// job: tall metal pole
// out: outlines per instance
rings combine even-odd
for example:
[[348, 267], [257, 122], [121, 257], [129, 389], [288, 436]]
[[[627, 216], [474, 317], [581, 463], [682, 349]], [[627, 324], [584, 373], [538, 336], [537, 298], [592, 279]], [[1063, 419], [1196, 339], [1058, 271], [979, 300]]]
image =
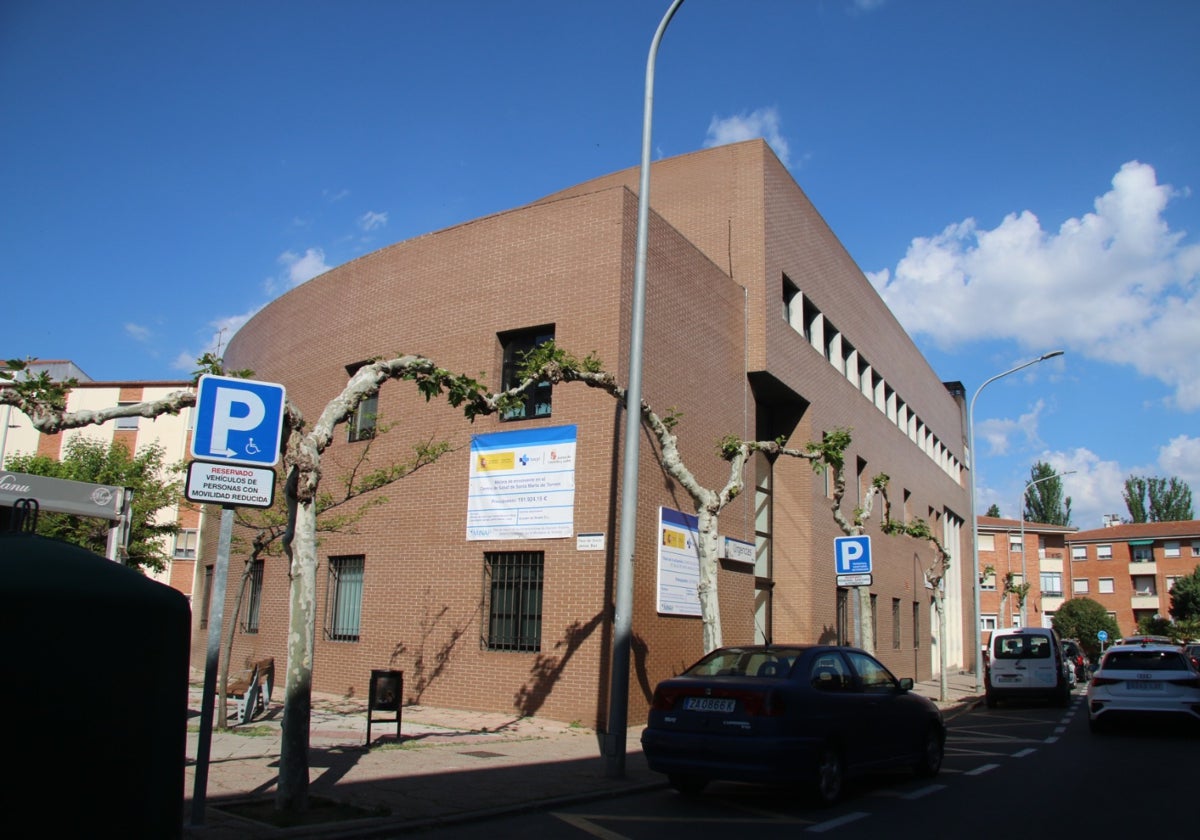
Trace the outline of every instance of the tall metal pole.
[[976, 475], [978, 463], [974, 434], [974, 405], [980, 393], [990, 383], [1034, 364], [1064, 354], [1063, 350], [1056, 350], [1024, 363], [994, 376], [982, 383], [973, 395], [968, 407], [968, 447], [970, 451], [970, 499], [972, 530], [972, 552], [973, 562], [970, 571], [972, 583], [974, 607], [974, 635], [975, 693], [982, 693], [984, 689], [984, 682], [982, 652], [981, 603], [981, 584], [979, 570], [978, 541], [978, 517], [976, 507]]
[[[1022, 559], [1022, 585], [1028, 583], [1026, 565], [1025, 526], [1024, 510], [1029, 489], [1034, 486], [1048, 480], [1075, 473], [1075, 469], [1056, 474], [1052, 474], [1044, 477], [1026, 482], [1018, 512], [1020, 517], [1020, 532]], [[1028, 627], [1027, 614], [1027, 598], [1022, 598], [1020, 614], [1022, 627]]]
[[646, 69], [635, 266], [630, 337], [628, 383], [626, 392], [622, 495], [617, 563], [612, 657], [605, 771], [608, 778], [624, 778], [625, 770], [633, 592], [633, 553], [635, 548], [638, 483], [639, 441], [641, 430], [641, 390], [650, 180], [651, 135], [654, 69], [658, 46], [667, 26], [683, 0], [674, 0], [658, 26], [651, 43]]

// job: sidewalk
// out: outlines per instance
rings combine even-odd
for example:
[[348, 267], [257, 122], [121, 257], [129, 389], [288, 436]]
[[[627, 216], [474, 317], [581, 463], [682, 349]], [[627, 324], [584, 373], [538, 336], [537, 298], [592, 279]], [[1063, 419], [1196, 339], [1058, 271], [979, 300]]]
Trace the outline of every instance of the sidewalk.
[[[309, 756], [310, 795], [318, 805], [334, 808], [334, 802], [361, 809], [362, 817], [281, 829], [233, 811], [238, 803], [270, 802], [276, 790], [281, 739], [282, 706], [274, 701], [266, 713], [228, 732], [212, 732], [204, 812], [193, 807], [201, 693], [199, 684], [192, 684], [185, 782], [184, 837], [190, 840], [248, 840], [252, 838], [356, 838], [389, 837], [414, 829], [575, 802], [665, 786], [665, 777], [649, 770], [640, 749], [641, 726], [628, 729], [623, 778], [608, 778], [599, 735], [592, 730], [545, 719], [413, 706], [403, 707], [399, 739], [394, 720], [376, 710], [371, 721], [371, 750], [366, 750], [367, 710], [363, 703], [314, 693]], [[973, 674], [948, 675], [948, 700], [940, 703], [948, 716], [976, 701]], [[936, 680], [918, 684], [914, 690], [937, 701], [941, 686]]]

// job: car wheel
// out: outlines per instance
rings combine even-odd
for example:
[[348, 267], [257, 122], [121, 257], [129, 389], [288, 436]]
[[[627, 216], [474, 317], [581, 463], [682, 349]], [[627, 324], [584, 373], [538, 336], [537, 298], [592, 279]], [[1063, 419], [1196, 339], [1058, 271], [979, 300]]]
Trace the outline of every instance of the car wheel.
[[940, 771], [944, 756], [944, 740], [941, 730], [936, 726], [930, 725], [924, 737], [921, 754], [914, 768], [915, 773], [920, 777], [929, 778], [936, 776]]
[[845, 771], [844, 762], [840, 752], [836, 747], [830, 744], [825, 744], [820, 750], [817, 763], [817, 776], [815, 790], [818, 803], [823, 806], [830, 806], [836, 803], [841, 796], [845, 780]]
[[668, 781], [671, 787], [683, 795], [688, 797], [697, 796], [702, 793], [709, 780], [699, 776], [687, 774], [669, 774]]

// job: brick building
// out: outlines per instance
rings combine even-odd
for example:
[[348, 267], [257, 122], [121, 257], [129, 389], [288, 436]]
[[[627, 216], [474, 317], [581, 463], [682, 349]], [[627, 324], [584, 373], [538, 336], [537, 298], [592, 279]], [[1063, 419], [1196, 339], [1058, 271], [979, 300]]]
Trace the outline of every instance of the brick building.
[[[7, 405], [0, 408], [4, 426], [0, 441], [0, 467], [12, 454], [39, 455], [58, 460], [68, 443], [77, 436], [107, 444], [121, 442], [133, 455], [147, 445], [156, 444], [162, 447], [165, 465], [186, 461], [190, 443], [192, 412], [188, 409], [175, 416], [165, 415], [152, 419], [141, 417], [122, 418], [50, 435], [41, 434], [21, 411]], [[37, 360], [29, 365], [30, 373], [47, 372], [56, 382], [75, 378], [79, 384], [68, 394], [67, 411], [99, 410], [124, 404], [158, 400], [178, 391], [192, 389], [191, 381], [151, 381], [95, 382], [75, 364], [66, 360]], [[160, 522], [176, 521], [181, 529], [164, 549], [168, 559], [166, 568], [160, 572], [147, 571], [148, 576], [179, 590], [190, 597], [195, 585], [196, 562], [203, 511], [181, 497], [178, 504], [162, 509], [158, 517]]]
[[1070, 592], [1071, 597], [1088, 597], [1102, 604], [1115, 619], [1122, 633], [1128, 635], [1136, 634], [1139, 619], [1156, 615], [1169, 616], [1170, 604], [1169, 592], [1176, 579], [1193, 573], [1200, 565], [1200, 520], [1111, 525], [1103, 528], [1078, 532], [1068, 537]]
[[[1069, 596], [1069, 569], [1065, 568], [1066, 541], [1072, 538], [1077, 528], [984, 516], [978, 518], [979, 545], [978, 552], [981, 572], [980, 617], [983, 644], [988, 644], [992, 630], [1002, 627], [1031, 626], [1051, 627], [1054, 613]], [[1011, 573], [1011, 583], [1018, 587], [1027, 580], [1029, 584], [1024, 603], [1025, 613], [1022, 621], [1020, 598], [1016, 592], [1006, 590], [1005, 581]]]
[[[922, 571], [933, 560], [926, 545], [880, 533], [878, 512], [871, 522], [876, 651], [900, 675], [929, 678], [944, 644], [952, 669], [975, 667], [962, 642], [972, 628], [969, 536], [961, 533], [970, 509], [963, 388], [939, 379], [784, 167], [760, 139], [653, 163], [644, 345], [643, 399], [661, 414], [676, 410], [681, 454], [703, 485], [719, 488], [729, 474], [715, 447], [726, 435], [803, 444], [838, 426], [854, 431], [846, 465], [851, 488], [886, 472], [897, 516], [926, 518], [955, 558], [946, 582], [950, 637], [937, 640]], [[373, 668], [405, 671], [404, 702], [538, 714], [605, 727], [624, 429], [620, 408], [609, 395], [572, 383], [539, 390], [515, 416], [466, 422], [458, 410], [421, 398], [408, 382], [391, 382], [337, 436], [323, 458], [323, 481], [334, 487], [368, 447], [373, 467], [408, 459], [414, 442], [446, 440], [455, 450], [384, 491], [387, 502], [369, 510], [351, 531], [320, 534], [313, 688], [363, 697]], [[477, 374], [498, 389], [521, 351], [547, 338], [579, 357], [594, 352], [622, 383], [626, 380], [636, 237], [638, 169], [633, 168], [582, 184], [534, 203], [392, 245], [329, 271], [272, 301], [233, 336], [224, 358], [230, 369], [250, 368], [257, 379], [282, 383], [310, 423], [365, 360], [419, 352], [448, 370]], [[828, 480], [797, 458], [749, 464], [746, 490], [720, 516], [720, 532], [751, 550], [721, 561], [719, 591], [725, 642], [856, 640], [855, 601], [836, 581]], [[641, 719], [656, 681], [677, 672], [702, 654], [700, 621], [687, 597], [687, 569], [662, 544], [686, 546], [690, 498], [662, 472], [654, 439], [644, 437], [640, 452], [629, 720]], [[524, 532], [479, 527], [481, 452], [492, 447], [510, 468], [528, 446], [544, 463], [567, 454], [574, 482], [564, 505], [536, 511], [541, 524]], [[288, 573], [283, 560], [266, 560], [252, 588], [253, 611], [235, 640], [233, 663], [286, 654]], [[193, 664], [203, 661], [207, 634], [196, 624]], [[202, 555], [209, 566], [215, 553], [206, 535]]]

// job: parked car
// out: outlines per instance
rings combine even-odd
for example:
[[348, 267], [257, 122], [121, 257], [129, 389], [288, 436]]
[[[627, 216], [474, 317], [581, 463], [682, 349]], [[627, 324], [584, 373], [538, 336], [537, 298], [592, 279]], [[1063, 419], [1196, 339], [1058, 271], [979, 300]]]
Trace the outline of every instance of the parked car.
[[1061, 706], [1066, 706], [1070, 697], [1070, 684], [1060, 639], [1054, 629], [1039, 627], [997, 629], [991, 634], [989, 661], [985, 676], [985, 701], [989, 708], [995, 707], [998, 702], [1008, 700], [1032, 700], [1047, 699]]
[[1185, 654], [1191, 659], [1194, 666], [1200, 671], [1200, 642], [1189, 642], [1184, 647]]
[[888, 768], [905, 767], [930, 778], [941, 770], [946, 732], [941, 712], [932, 701], [912, 691], [912, 678], [898, 679], [875, 658], [858, 648], [826, 645], [729, 646], [714, 650], [678, 676], [658, 684], [641, 742], [650, 769], [666, 775], [671, 785], [684, 794], [697, 795], [712, 779], [759, 783], [798, 783], [808, 786], [821, 804], [833, 804], [841, 795], [848, 777]]
[[1137, 645], [1120, 645], [1110, 648], [1104, 655], [1088, 687], [1087, 700], [1090, 727], [1093, 732], [1105, 732], [1110, 724], [1125, 720], [1176, 718], [1200, 724], [1200, 674], [1179, 645], [1146, 643]]
[[1075, 682], [1086, 682], [1090, 677], [1090, 660], [1078, 641], [1074, 639], [1063, 639], [1062, 643], [1064, 656], [1073, 671]]

